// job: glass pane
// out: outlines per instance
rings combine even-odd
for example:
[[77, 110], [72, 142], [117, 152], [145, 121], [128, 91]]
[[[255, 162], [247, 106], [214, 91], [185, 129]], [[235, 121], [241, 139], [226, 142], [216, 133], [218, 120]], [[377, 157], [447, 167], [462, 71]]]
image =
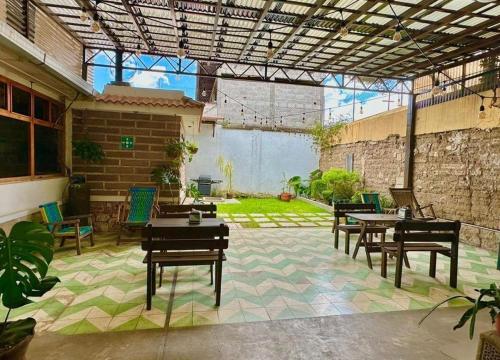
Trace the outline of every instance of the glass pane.
[[59, 140], [61, 132], [56, 129], [39, 125], [35, 125], [35, 174], [38, 175], [59, 173], [61, 172], [60, 157], [59, 158], [60, 151]]
[[57, 123], [60, 125], [64, 125], [64, 119], [62, 115], [63, 110], [61, 106], [57, 104], [53, 103], [51, 103], [52, 110], [51, 119], [52, 122]]
[[27, 122], [16, 120], [0, 116], [0, 178], [23, 176], [27, 176], [30, 174], [29, 157], [29, 130], [30, 124]]
[[7, 109], [7, 84], [5, 83], [0, 82], [0, 108], [3, 109]]
[[42, 98], [38, 97], [35, 97], [35, 118], [37, 119], [49, 121], [49, 109], [50, 103], [46, 100]]
[[19, 114], [30, 116], [31, 114], [31, 95], [30, 93], [20, 89], [13, 86], [12, 89], [12, 111]]

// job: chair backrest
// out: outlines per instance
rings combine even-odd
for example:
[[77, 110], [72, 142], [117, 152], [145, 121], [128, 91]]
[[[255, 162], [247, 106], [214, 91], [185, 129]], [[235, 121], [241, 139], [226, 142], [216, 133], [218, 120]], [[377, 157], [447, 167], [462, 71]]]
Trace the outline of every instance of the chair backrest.
[[147, 240], [142, 242], [142, 249], [147, 251], [166, 250], [202, 249], [227, 248], [228, 244], [229, 227], [225, 224], [220, 224], [220, 226], [210, 227], [175, 228], [167, 227], [153, 227], [149, 224], [145, 229], [145, 236]]
[[403, 207], [407, 206], [411, 209], [414, 216], [425, 217], [422, 211], [420, 208], [412, 189], [410, 188], [388, 188], [391, 194], [397, 207]]
[[458, 244], [461, 225], [460, 221], [433, 221], [403, 220], [405, 221], [400, 221], [395, 224], [394, 241], [415, 242], [449, 242]]
[[217, 218], [217, 208], [215, 204], [211, 203], [209, 204], [193, 204], [189, 205], [185, 204], [177, 205], [171, 205], [163, 204], [159, 206], [159, 211], [158, 218], [183, 218], [188, 217], [191, 210], [194, 209], [203, 212], [203, 218]]
[[381, 204], [380, 199], [379, 193], [375, 192], [371, 192], [373, 193], [363, 193], [361, 194], [362, 202], [365, 204], [374, 204], [377, 213], [382, 213], [383, 211]]
[[157, 187], [134, 187], [129, 188], [129, 210], [127, 218], [127, 223], [146, 223], [152, 218], [153, 209], [157, 202], [158, 192]]
[[346, 213], [376, 213], [376, 209], [374, 204], [355, 204], [351, 203], [343, 204], [337, 204], [337, 202], [334, 206], [334, 216], [335, 218], [346, 217]]
[[[40, 205], [39, 206], [43, 222], [47, 224], [55, 223], [63, 221], [63, 217], [61, 211], [57, 202], [52, 202]], [[48, 230], [52, 231], [54, 227], [54, 225], [48, 225]]]

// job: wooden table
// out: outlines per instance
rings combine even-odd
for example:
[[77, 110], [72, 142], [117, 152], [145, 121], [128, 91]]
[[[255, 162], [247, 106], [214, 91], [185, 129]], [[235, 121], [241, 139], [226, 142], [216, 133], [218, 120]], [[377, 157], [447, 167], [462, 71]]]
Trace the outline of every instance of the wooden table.
[[155, 218], [150, 220], [145, 229], [144, 233], [146, 240], [142, 242], [142, 249], [148, 251], [148, 272], [147, 287], [148, 307], [150, 308], [152, 289], [152, 280], [153, 278], [150, 258], [152, 251], [195, 250], [215, 249], [218, 250], [218, 257], [216, 263], [216, 282], [215, 286], [216, 294], [216, 305], [220, 306], [222, 271], [223, 250], [228, 248], [228, 242], [229, 228], [222, 219], [214, 218], [203, 219], [200, 224], [190, 224], [187, 218]]
[[368, 241], [368, 237], [366, 232], [367, 226], [372, 225], [384, 225], [390, 227], [394, 227], [395, 223], [402, 220], [401, 218], [394, 214], [354, 213], [348, 213], [345, 215], [359, 222], [361, 229], [355, 249], [353, 255], [353, 259], [355, 259], [357, 255], [360, 246], [364, 246], [366, 254], [368, 265], [371, 269], [373, 268], [370, 253], [375, 252], [381, 252], [380, 244], [384, 241], [378, 242]]

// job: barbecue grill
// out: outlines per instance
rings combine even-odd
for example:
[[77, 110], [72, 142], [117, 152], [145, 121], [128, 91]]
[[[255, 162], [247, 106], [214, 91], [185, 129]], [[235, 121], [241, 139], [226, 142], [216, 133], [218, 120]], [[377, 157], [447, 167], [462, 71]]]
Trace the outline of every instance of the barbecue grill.
[[197, 183], [198, 190], [202, 196], [210, 196], [211, 194], [211, 190], [212, 184], [222, 183], [222, 180], [212, 180], [211, 176], [207, 175], [201, 175], [196, 179], [191, 179], [192, 181]]

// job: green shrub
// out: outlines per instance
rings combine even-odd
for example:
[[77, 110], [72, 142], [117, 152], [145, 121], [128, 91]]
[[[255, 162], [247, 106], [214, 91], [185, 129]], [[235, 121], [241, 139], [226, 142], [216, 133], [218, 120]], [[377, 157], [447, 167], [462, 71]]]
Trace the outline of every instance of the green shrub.
[[333, 199], [333, 194], [332, 190], [325, 190], [321, 192], [322, 198], [322, 199], [328, 202], [332, 201]]
[[380, 195], [380, 203], [382, 208], [386, 209], [390, 209], [395, 207], [395, 204], [392, 198], [388, 197], [384, 195]]
[[322, 192], [327, 189], [326, 183], [322, 180], [318, 179], [316, 180], [311, 181], [310, 186], [310, 193], [311, 197], [318, 200], [322, 198]]
[[362, 193], [367, 192], [366, 190], [359, 190], [354, 193], [354, 194], [351, 198], [351, 203], [357, 204], [361, 204], [363, 202], [362, 199]]
[[334, 200], [350, 200], [354, 196], [358, 186], [360, 182], [360, 177], [358, 173], [354, 172], [350, 172], [344, 169], [338, 168], [332, 168], [323, 173], [322, 179], [325, 183], [328, 189], [332, 191]]
[[323, 174], [323, 171], [319, 169], [315, 169], [317, 170], [312, 171], [309, 176], [309, 181], [312, 182], [312, 181], [321, 179]]

